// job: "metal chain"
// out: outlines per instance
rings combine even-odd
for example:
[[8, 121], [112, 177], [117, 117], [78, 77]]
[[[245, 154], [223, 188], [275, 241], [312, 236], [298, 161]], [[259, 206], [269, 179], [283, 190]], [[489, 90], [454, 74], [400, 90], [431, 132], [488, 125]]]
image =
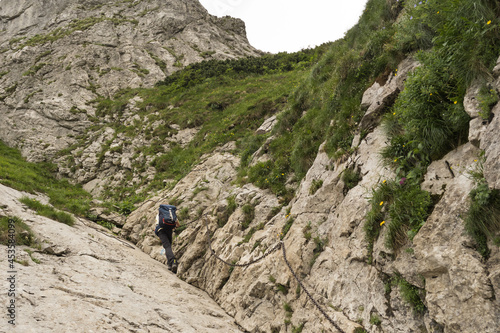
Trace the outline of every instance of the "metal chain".
[[300, 280], [292, 268], [286, 257], [286, 251], [284, 242], [282, 240], [282, 247], [283, 257], [285, 261], [285, 262], [292, 274], [311, 301], [323, 315], [339, 332], [345, 333], [327, 314], [316, 301], [304, 285]]
[[211, 254], [212, 255], [217, 259], [227, 265], [234, 267], [247, 267], [262, 260], [268, 256], [276, 250], [281, 246], [281, 242], [279, 242], [269, 250], [262, 256], [247, 263], [243, 264], [236, 264], [230, 263], [221, 258], [216, 254], [211, 245], [212, 241], [212, 239], [206, 218], [207, 217], [203, 216], [207, 231], [207, 234], [209, 238], [209, 247]]
[[[202, 215], [207, 230], [207, 234], [209, 239], [209, 247], [211, 254], [217, 259], [225, 264], [229, 266], [236, 267], [247, 267], [262, 260], [281, 247], [282, 249], [283, 258], [288, 268], [294, 277], [311, 301], [316, 307], [331, 324], [341, 333], [346, 333], [333, 320], [323, 309], [312, 296], [311, 294], [298, 277], [294, 270], [292, 268], [286, 256], [286, 251], [284, 242], [282, 240], [280, 241], [262, 256], [256, 259], [244, 264], [236, 264], [230, 263], [223, 259], [218, 256], [215, 252], [212, 247], [212, 239], [207, 220], [206, 216], [207, 214]], [[188, 225], [196, 221], [194, 221], [183, 225]]]

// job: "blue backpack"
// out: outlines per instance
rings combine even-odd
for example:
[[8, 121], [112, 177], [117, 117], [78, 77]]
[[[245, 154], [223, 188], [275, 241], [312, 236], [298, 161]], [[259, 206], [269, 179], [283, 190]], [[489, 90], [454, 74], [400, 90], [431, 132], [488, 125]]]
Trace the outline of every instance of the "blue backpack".
[[171, 205], [160, 204], [159, 209], [159, 225], [160, 227], [169, 226], [174, 226], [176, 225], [177, 217], [176, 212], [177, 208], [175, 206]]

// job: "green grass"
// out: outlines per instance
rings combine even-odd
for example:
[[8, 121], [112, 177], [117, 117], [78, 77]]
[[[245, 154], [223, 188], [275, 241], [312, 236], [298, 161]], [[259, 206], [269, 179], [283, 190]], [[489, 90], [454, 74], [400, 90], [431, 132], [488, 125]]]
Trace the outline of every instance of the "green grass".
[[[17, 46], [17, 49], [21, 49], [27, 46], [32, 46], [41, 45], [52, 42], [70, 35], [76, 31], [84, 31], [88, 29], [101, 22], [109, 21], [116, 25], [127, 23], [137, 25], [138, 21], [134, 19], [128, 19], [120, 17], [116, 17], [110, 18], [103, 16], [98, 17], [89, 17], [81, 19], [75, 19], [70, 22], [66, 27], [61, 27], [54, 30], [49, 33], [44, 35], [38, 34], [30, 38]], [[17, 41], [12, 41], [11, 45], [21, 41], [19, 40]]]
[[253, 220], [255, 216], [255, 206], [254, 206], [250, 204], [245, 204], [242, 208], [244, 219], [241, 226], [242, 230], [246, 230]]
[[403, 301], [411, 306], [415, 314], [422, 315], [427, 311], [427, 309], [421, 298], [421, 294], [425, 292], [425, 291], [413, 285], [408, 282], [400, 275], [396, 275], [393, 279], [393, 283], [397, 285], [399, 289]]
[[355, 187], [359, 182], [361, 180], [361, 176], [359, 170], [354, 170], [350, 168], [346, 168], [348, 169], [345, 169], [342, 175], [342, 180], [347, 188], [347, 189], [351, 189]]
[[60, 222], [72, 226], [75, 221], [72, 215], [65, 212], [56, 210], [51, 206], [43, 204], [36, 200], [26, 197], [22, 197], [19, 201], [27, 206], [31, 209], [37, 212], [38, 215], [41, 215]]
[[[183, 88], [182, 92], [172, 93], [170, 86], [163, 85], [149, 89], [127, 89], [122, 91], [112, 99], [97, 99], [97, 108], [99, 117], [107, 115], [118, 119], [125, 108], [128, 100], [134, 96], [140, 96], [144, 101], [138, 104], [140, 116], [145, 120], [127, 127], [117, 122], [108, 124], [116, 129], [116, 133], [125, 133], [130, 137], [135, 136], [139, 128], [145, 126], [146, 139], [151, 140], [151, 144], [141, 151], [148, 155], [158, 155], [151, 164], [158, 171], [153, 180], [129, 188], [119, 187], [105, 193], [105, 197], [118, 201], [128, 199], [135, 203], [144, 199], [149, 193], [163, 188], [165, 179], [175, 182], [185, 176], [199, 161], [200, 157], [231, 141], [237, 142], [236, 153], [242, 154], [259, 148], [253, 141], [255, 131], [262, 123], [264, 119], [282, 110], [286, 105], [289, 93], [294, 89], [307, 73], [303, 69], [277, 74], [252, 75], [241, 78], [236, 76], [210, 78], [192, 87]], [[199, 131], [191, 143], [186, 147], [172, 145], [170, 151], [165, 151], [162, 146], [166, 138], [176, 132], [169, 124], [178, 124], [182, 129], [197, 127]], [[151, 128], [149, 124], [162, 119], [167, 125], [160, 130]], [[109, 148], [108, 145], [101, 152], [102, 157]], [[141, 192], [135, 191], [140, 187], [145, 189]], [[150, 116], [158, 111], [159, 116]], [[138, 164], [136, 168], [145, 168]]]
[[[0, 244], [8, 246], [10, 244], [22, 245], [29, 246], [36, 246], [36, 238], [34, 234], [31, 230], [29, 226], [23, 222], [21, 218], [15, 217], [8, 217], [2, 216], [0, 219]], [[9, 235], [14, 235], [13, 238], [9, 238]], [[9, 234], [9, 230], [14, 230], [13, 234], [12, 231]], [[12, 243], [13, 240], [16, 243]]]
[[66, 210], [78, 215], [82, 216], [86, 215], [90, 206], [91, 196], [79, 185], [71, 184], [66, 180], [56, 179], [53, 173], [55, 170], [55, 166], [47, 163], [34, 163], [28, 162], [23, 158], [18, 150], [9, 147], [0, 141], [0, 183], [18, 190], [30, 193], [44, 193], [48, 195], [50, 199], [50, 204], [62, 210]]
[[294, 222], [294, 219], [291, 217], [289, 217], [286, 221], [284, 226], [282, 227], [282, 231], [280, 235], [280, 239], [283, 240], [291, 228]]
[[219, 227], [223, 227], [227, 222], [229, 218], [234, 212], [237, 208], [237, 204], [235, 200], [235, 196], [230, 196], [226, 199], [228, 203], [228, 204], [226, 209], [222, 212], [217, 214], [217, 223]]
[[408, 239], [412, 240], [424, 224], [431, 208], [432, 208], [430, 194], [420, 189], [420, 179], [409, 179], [403, 178], [399, 180], [384, 181], [374, 189], [370, 198], [371, 209], [366, 216], [365, 221], [364, 228], [366, 239], [368, 243], [368, 254], [370, 259], [372, 254], [373, 245], [383, 228], [387, 228], [385, 242], [385, 246], [390, 249], [395, 250], [399, 249]]
[[491, 252], [488, 246], [488, 241], [492, 241], [493, 245], [500, 246], [500, 191], [496, 189], [489, 189], [488, 185], [483, 178], [470, 193], [470, 204], [468, 212], [464, 218], [466, 232], [475, 240], [477, 249], [482, 256], [487, 259]]

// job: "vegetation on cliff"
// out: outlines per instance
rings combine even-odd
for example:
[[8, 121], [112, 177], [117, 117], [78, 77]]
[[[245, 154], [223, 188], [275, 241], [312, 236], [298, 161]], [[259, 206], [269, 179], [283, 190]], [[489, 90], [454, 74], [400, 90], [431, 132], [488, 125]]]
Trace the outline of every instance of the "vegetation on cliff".
[[[270, 189], [286, 204], [293, 198], [295, 189], [312, 164], [321, 144], [332, 159], [344, 158], [353, 152], [352, 141], [355, 135], [367, 136], [368, 130], [360, 131], [358, 125], [364, 114], [360, 104], [363, 93], [376, 81], [383, 84], [390, 73], [397, 75], [396, 65], [408, 56], [416, 58], [422, 64], [408, 78], [404, 89], [393, 104], [385, 109], [383, 121], [391, 143], [382, 153], [388, 165], [395, 169], [398, 177], [376, 188], [371, 199], [373, 208], [364, 226], [368, 242], [372, 245], [386, 219], [390, 232], [385, 244], [392, 249], [419, 231], [432, 207], [432, 199], [418, 187], [428, 165], [467, 140], [468, 116], [464, 110], [463, 101], [466, 89], [473, 80], [482, 80], [484, 87], [482, 95], [483, 118], [489, 119], [491, 106], [498, 98], [497, 92], [488, 88], [486, 79], [500, 52], [499, 23], [500, 6], [493, 0], [396, 1], [370, 0], [357, 25], [347, 32], [344, 38], [317, 48], [291, 54], [283, 53], [255, 58], [219, 61], [211, 60], [192, 65], [171, 75], [154, 87], [122, 90], [112, 98], [99, 97], [94, 104], [97, 110], [93, 125], [79, 142], [61, 155], [81, 150], [85, 142], [89, 142], [98, 130], [108, 127], [115, 129], [115, 136], [123, 132], [131, 142], [141, 131], [148, 145], [135, 151], [135, 158], [141, 154], [151, 157], [148, 163], [132, 162], [132, 169], [142, 172], [152, 166], [155, 170], [154, 179], [142, 179], [130, 186], [134, 171], [126, 175], [123, 186], [108, 188], [103, 192], [103, 199], [118, 202], [138, 203], [153, 192], [174, 184], [189, 172], [203, 156], [228, 143], [236, 142], [232, 152], [241, 155], [239, 183], [251, 182], [260, 187]], [[86, 210], [88, 196], [63, 181], [55, 182], [67, 199], [61, 200], [53, 185], [45, 187], [46, 180], [27, 186], [27, 190], [47, 192], [56, 206], [81, 213]], [[166, 141], [181, 129], [197, 128], [194, 139], [186, 146]], [[278, 114], [278, 122], [271, 134], [255, 135], [255, 131], [265, 118]], [[138, 118], [126, 125], [121, 118], [133, 97], [141, 97], [136, 104]], [[272, 135], [265, 149], [271, 160], [250, 164], [252, 154]], [[128, 143], [112, 148], [110, 140], [104, 144], [98, 160], [99, 165], [107, 153], [121, 151]], [[480, 186], [472, 195], [474, 205], [496, 207], [498, 200], [475, 200], [482, 191]], [[6, 184], [26, 184], [22, 177], [10, 180], [11, 175], [23, 172], [12, 171], [1, 177]], [[48, 180], [51, 168], [34, 167], [41, 176]], [[400, 204], [407, 201], [411, 192], [412, 205]], [[159, 127], [152, 125], [159, 120], [166, 124]], [[380, 201], [385, 201], [385, 211], [380, 210]], [[77, 164], [70, 167], [74, 171], [83, 166]], [[68, 164], [75, 160], [68, 154]], [[473, 229], [474, 234], [483, 229]], [[10, 152], [1, 159], [8, 159]]]

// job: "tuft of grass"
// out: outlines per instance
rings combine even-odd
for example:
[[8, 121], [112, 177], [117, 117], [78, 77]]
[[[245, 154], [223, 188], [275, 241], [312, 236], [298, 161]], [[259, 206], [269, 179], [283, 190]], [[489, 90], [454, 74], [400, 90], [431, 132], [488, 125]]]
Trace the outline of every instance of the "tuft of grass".
[[495, 89], [484, 84], [481, 87], [478, 94], [477, 99], [479, 101], [479, 105], [481, 110], [479, 114], [484, 120], [490, 120], [492, 107], [499, 101], [499, 97], [497, 92]]
[[394, 250], [398, 249], [409, 238], [411, 241], [424, 224], [431, 208], [431, 198], [429, 193], [420, 189], [419, 179], [410, 179], [402, 178], [399, 180], [385, 181], [378, 185], [373, 191], [370, 199], [371, 209], [366, 216], [365, 220], [364, 229], [368, 245], [369, 258], [373, 249], [373, 245], [383, 227], [388, 229], [386, 236], [385, 243], [387, 248]]
[[249, 204], [245, 204], [242, 208], [244, 219], [241, 225], [242, 230], [243, 230], [247, 229], [253, 220], [255, 216], [255, 208], [253, 205]]
[[38, 215], [41, 215], [60, 222], [72, 226], [75, 221], [72, 215], [68, 213], [54, 209], [52, 206], [42, 204], [37, 200], [26, 197], [22, 197], [19, 201], [27, 206], [31, 209], [37, 212]]
[[311, 195], [314, 195], [317, 191], [318, 190], [323, 186], [323, 180], [318, 180], [314, 179], [311, 184], [309, 191], [310, 196]]
[[421, 298], [421, 294], [426, 292], [425, 291], [411, 284], [405, 280], [402, 276], [398, 274], [393, 278], [393, 282], [398, 286], [403, 300], [412, 307], [415, 314], [423, 315], [427, 310], [427, 309]]
[[311, 222], [307, 222], [309, 223], [304, 227], [302, 231], [303, 231], [304, 238], [308, 241], [312, 238], [312, 227]]
[[290, 288], [288, 285], [284, 285], [282, 284], [276, 283], [276, 285], [275, 285], [278, 291], [284, 294], [285, 295], [287, 295], [289, 291], [289, 287]]
[[292, 217], [289, 217], [286, 222], [284, 226], [282, 227], [282, 231], [280, 237], [281, 240], [283, 240], [290, 229], [292, 227], [294, 220]]
[[327, 242], [327, 238], [321, 238], [318, 236], [314, 238], [315, 247], [313, 251], [314, 256], [310, 263], [311, 268], [312, 267], [319, 256], [325, 249], [326, 244]]
[[283, 307], [286, 312], [287, 312], [287, 316], [291, 316], [291, 315], [293, 312], [293, 310], [291, 306], [288, 302], [284, 302]]
[[[0, 219], [0, 244], [7, 246], [14, 241], [16, 245], [23, 245], [32, 247], [36, 245], [36, 239], [34, 234], [28, 225], [24, 223], [22, 219], [18, 217], [14, 217], [2, 216]], [[13, 227], [14, 233], [9, 232]]]
[[490, 251], [488, 247], [488, 240], [491, 240], [496, 246], [500, 246], [500, 191], [496, 189], [490, 189], [485, 181], [481, 181], [469, 194], [471, 202], [467, 213], [464, 220], [466, 232], [475, 240], [478, 252], [486, 259], [489, 257]]
[[379, 326], [380, 324], [381, 326], [381, 322], [382, 322], [380, 318], [377, 314], [371, 314], [370, 317], [370, 324]]
[[361, 176], [359, 170], [355, 170], [350, 168], [346, 168], [348, 169], [345, 169], [342, 175], [342, 180], [344, 183], [347, 189], [351, 189], [355, 187], [359, 182], [361, 180]]
[[293, 325], [292, 326], [292, 333], [301, 333], [305, 325], [305, 322], [302, 323], [298, 326], [297, 327]]
[[234, 194], [233, 196], [229, 196], [226, 200], [228, 204], [226, 209], [221, 213], [217, 214], [217, 223], [219, 227], [223, 227], [227, 222], [229, 218], [234, 212], [236, 210], [237, 206], [235, 199], [235, 198]]

